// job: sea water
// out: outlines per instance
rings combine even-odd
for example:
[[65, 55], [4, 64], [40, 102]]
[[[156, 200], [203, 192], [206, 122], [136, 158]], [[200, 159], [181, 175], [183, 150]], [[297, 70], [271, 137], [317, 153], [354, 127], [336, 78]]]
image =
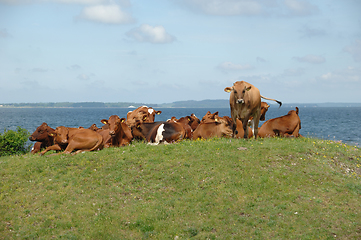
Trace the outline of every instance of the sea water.
[[[107, 119], [112, 115], [117, 115], [126, 118], [127, 112], [135, 109], [121, 108], [0, 108], [0, 132], [2, 133], [4, 129], [11, 130], [16, 130], [17, 126], [27, 129], [31, 133], [44, 122], [55, 129], [58, 126], [77, 127], [81, 126], [88, 129], [94, 123], [99, 127], [103, 125], [99, 122], [103, 119]], [[316, 107], [312, 108], [308, 107], [299, 107], [299, 114], [301, 121], [301, 128], [300, 132], [303, 136], [314, 137], [324, 139], [342, 141], [349, 144], [359, 145], [361, 142], [361, 132], [360, 128], [361, 122], [361, 107]], [[155, 121], [165, 121], [173, 116], [178, 118], [190, 115], [193, 113], [200, 119], [209, 111], [212, 113], [218, 111], [220, 116], [230, 116], [230, 108], [158, 108], [154, 107], [155, 110], [162, 110], [161, 114], [155, 116]], [[291, 110], [295, 110], [295, 107], [283, 107], [279, 108], [275, 105], [271, 105], [266, 115], [266, 120], [285, 115]], [[263, 124], [261, 120], [259, 127]]]

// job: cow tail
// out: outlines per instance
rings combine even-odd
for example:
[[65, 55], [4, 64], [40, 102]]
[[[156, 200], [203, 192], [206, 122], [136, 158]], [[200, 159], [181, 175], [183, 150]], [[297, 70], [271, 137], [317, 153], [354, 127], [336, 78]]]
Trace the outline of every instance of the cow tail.
[[282, 105], [282, 102], [281, 102], [277, 100], [265, 97], [261, 95], [261, 98], [268, 100], [274, 101], [278, 103], [280, 106], [279, 107], [283, 106]]

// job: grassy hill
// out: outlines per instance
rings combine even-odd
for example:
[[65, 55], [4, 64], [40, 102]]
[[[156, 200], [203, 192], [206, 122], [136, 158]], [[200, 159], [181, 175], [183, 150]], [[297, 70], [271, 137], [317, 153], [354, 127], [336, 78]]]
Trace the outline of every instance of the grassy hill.
[[0, 158], [0, 239], [49, 239], [53, 238], [78, 239], [298, 239], [361, 239], [361, 149], [338, 142], [319, 140], [310, 138], [294, 139], [275, 138], [254, 140], [216, 139], [201, 141], [184, 141], [176, 144], [153, 146], [138, 142], [124, 148], [114, 148], [71, 156], [58, 155], [52, 156], [23, 155]]

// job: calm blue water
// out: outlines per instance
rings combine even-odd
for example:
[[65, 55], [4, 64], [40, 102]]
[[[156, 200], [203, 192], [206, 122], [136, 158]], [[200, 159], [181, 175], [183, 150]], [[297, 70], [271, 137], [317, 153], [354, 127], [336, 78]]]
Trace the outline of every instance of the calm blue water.
[[[0, 132], [3, 132], [5, 128], [9, 130], [16, 130], [17, 126], [27, 129], [31, 134], [40, 125], [45, 122], [50, 126], [54, 128], [61, 125], [69, 127], [77, 127], [82, 126], [86, 128], [95, 123], [100, 127], [101, 126], [100, 119], [107, 119], [112, 115], [117, 115], [121, 117], [126, 117], [127, 112], [134, 109], [120, 108], [0, 108]], [[356, 107], [344, 108], [340, 107], [328, 108], [313, 108], [299, 107], [299, 114], [301, 121], [302, 128], [300, 133], [305, 136], [315, 137], [323, 139], [336, 140], [341, 140], [346, 143], [360, 145], [361, 141], [361, 107]], [[157, 110], [161, 110], [162, 114], [156, 116], [156, 121], [164, 121], [174, 116], [178, 118], [189, 115], [193, 113], [200, 119], [209, 111], [213, 112], [218, 111], [220, 116], [226, 115], [230, 116], [230, 108], [154, 108]], [[294, 108], [283, 107], [279, 108], [272, 105], [269, 109], [266, 115], [266, 120], [287, 114], [289, 110], [294, 110]]]

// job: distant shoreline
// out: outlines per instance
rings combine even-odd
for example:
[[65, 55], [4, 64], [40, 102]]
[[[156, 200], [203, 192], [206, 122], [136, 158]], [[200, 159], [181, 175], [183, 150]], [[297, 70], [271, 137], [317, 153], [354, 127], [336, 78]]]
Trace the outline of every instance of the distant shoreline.
[[[123, 108], [134, 109], [140, 106], [149, 106], [155, 108], [229, 108], [229, 100], [222, 100], [205, 100], [197, 101], [193, 100], [185, 101], [179, 101], [171, 103], [154, 104], [150, 103], [119, 102], [115, 103], [95, 102], [59, 102], [37, 103], [4, 103], [0, 104], [0, 108]], [[361, 107], [361, 103], [283, 103], [281, 107], [347, 107]], [[268, 103], [271, 105], [274, 105], [273, 101]]]

